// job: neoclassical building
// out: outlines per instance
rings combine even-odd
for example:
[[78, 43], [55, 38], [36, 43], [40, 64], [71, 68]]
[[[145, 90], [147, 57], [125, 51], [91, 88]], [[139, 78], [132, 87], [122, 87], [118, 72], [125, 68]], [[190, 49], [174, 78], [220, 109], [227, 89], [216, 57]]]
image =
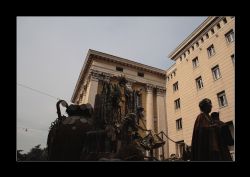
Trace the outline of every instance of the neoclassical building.
[[[174, 50], [167, 56], [176, 63], [169, 68], [163, 70], [126, 59], [97, 51], [93, 50], [89, 50], [77, 82], [71, 101], [78, 104], [85, 103], [90, 103], [94, 105], [95, 99], [95, 95], [100, 92], [101, 88], [100, 80], [109, 78], [112, 82], [117, 82], [117, 76], [125, 75], [133, 89], [143, 89], [141, 101], [145, 111], [145, 120], [147, 129], [151, 129], [156, 133], [163, 131], [173, 140], [179, 143], [175, 143], [164, 138], [166, 142], [163, 150], [155, 151], [155, 156], [160, 159], [163, 155], [166, 159], [172, 154], [176, 154], [182, 156], [181, 146], [185, 144], [191, 146], [192, 133], [195, 119], [200, 112], [198, 105], [200, 100], [204, 98], [211, 98], [213, 106], [212, 111], [220, 112], [220, 119], [229, 124], [233, 137], [234, 135], [234, 120], [235, 116], [234, 111], [235, 104], [234, 89], [235, 70], [234, 69], [235, 62], [234, 55], [234, 17], [209, 17], [200, 25]], [[234, 155], [234, 147], [230, 147], [232, 155]]]
[[[128, 81], [128, 83], [132, 88], [134, 90], [142, 89], [141, 102], [142, 106], [145, 111], [145, 124], [147, 129], [154, 130], [155, 133], [162, 131], [166, 132], [166, 99], [165, 78], [166, 74], [164, 70], [149, 66], [126, 59], [93, 50], [89, 50], [77, 82], [72, 98], [72, 103], [82, 104], [83, 103], [89, 103], [94, 106], [95, 100], [95, 95], [101, 91], [102, 85], [100, 80], [108, 78], [110, 81], [116, 83], [117, 81], [117, 77], [122, 75], [125, 76]], [[158, 156], [162, 153], [161, 149], [159, 154], [157, 150], [154, 155]], [[164, 153], [168, 152], [166, 145]]]

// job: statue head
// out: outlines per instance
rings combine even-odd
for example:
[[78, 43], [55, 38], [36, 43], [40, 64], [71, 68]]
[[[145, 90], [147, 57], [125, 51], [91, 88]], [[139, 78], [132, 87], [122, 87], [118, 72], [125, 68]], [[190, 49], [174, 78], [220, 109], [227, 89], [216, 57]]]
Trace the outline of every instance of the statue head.
[[206, 98], [204, 99], [199, 102], [199, 106], [201, 111], [208, 114], [209, 113], [211, 112], [212, 107], [212, 103], [210, 99]]

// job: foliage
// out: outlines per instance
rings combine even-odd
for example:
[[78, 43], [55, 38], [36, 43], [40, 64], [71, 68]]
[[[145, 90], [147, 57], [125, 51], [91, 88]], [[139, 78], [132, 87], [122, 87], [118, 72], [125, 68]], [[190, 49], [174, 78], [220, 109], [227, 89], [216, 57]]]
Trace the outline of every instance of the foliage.
[[40, 145], [37, 145], [31, 149], [28, 153], [24, 154], [20, 153], [24, 150], [17, 150], [17, 161], [46, 161], [47, 159], [47, 148], [43, 148], [43, 150], [40, 146], [42, 145], [38, 144]]

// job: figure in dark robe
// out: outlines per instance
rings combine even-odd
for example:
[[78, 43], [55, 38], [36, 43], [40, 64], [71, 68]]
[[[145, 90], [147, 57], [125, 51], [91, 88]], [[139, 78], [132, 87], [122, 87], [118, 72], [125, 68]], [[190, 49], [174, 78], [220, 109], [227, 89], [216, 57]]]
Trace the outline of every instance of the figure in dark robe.
[[211, 117], [215, 124], [218, 132], [219, 133], [218, 138], [220, 149], [220, 150], [217, 154], [217, 160], [232, 160], [228, 146], [234, 145], [234, 141], [232, 137], [231, 133], [227, 124], [220, 120], [219, 116], [219, 112], [213, 112], [212, 114], [211, 112]]
[[212, 108], [212, 104], [210, 99], [204, 98], [199, 104], [200, 109], [202, 113], [198, 115], [194, 125], [192, 140], [191, 155], [191, 160], [194, 161], [227, 161], [231, 160], [231, 157], [229, 151], [223, 145], [222, 139], [221, 138], [220, 129], [217, 123], [213, 120], [209, 114], [210, 113]]

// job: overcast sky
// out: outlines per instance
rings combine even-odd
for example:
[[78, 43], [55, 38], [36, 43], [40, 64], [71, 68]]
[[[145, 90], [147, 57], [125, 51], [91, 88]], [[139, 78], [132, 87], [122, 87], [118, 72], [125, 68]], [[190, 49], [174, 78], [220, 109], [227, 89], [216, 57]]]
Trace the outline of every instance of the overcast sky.
[[[208, 17], [17, 17], [17, 83], [39, 90], [55, 97], [62, 98], [69, 102], [73, 93], [78, 77], [88, 50], [92, 49], [149, 65], [165, 70], [170, 67], [173, 63], [167, 56], [172, 51], [194, 30]], [[17, 149], [21, 149], [27, 152], [36, 145], [41, 144], [42, 148], [46, 146], [47, 135], [50, 124], [57, 118], [56, 109], [56, 99], [33, 91], [23, 87], [17, 84]], [[61, 112], [66, 115], [64, 110]]]

